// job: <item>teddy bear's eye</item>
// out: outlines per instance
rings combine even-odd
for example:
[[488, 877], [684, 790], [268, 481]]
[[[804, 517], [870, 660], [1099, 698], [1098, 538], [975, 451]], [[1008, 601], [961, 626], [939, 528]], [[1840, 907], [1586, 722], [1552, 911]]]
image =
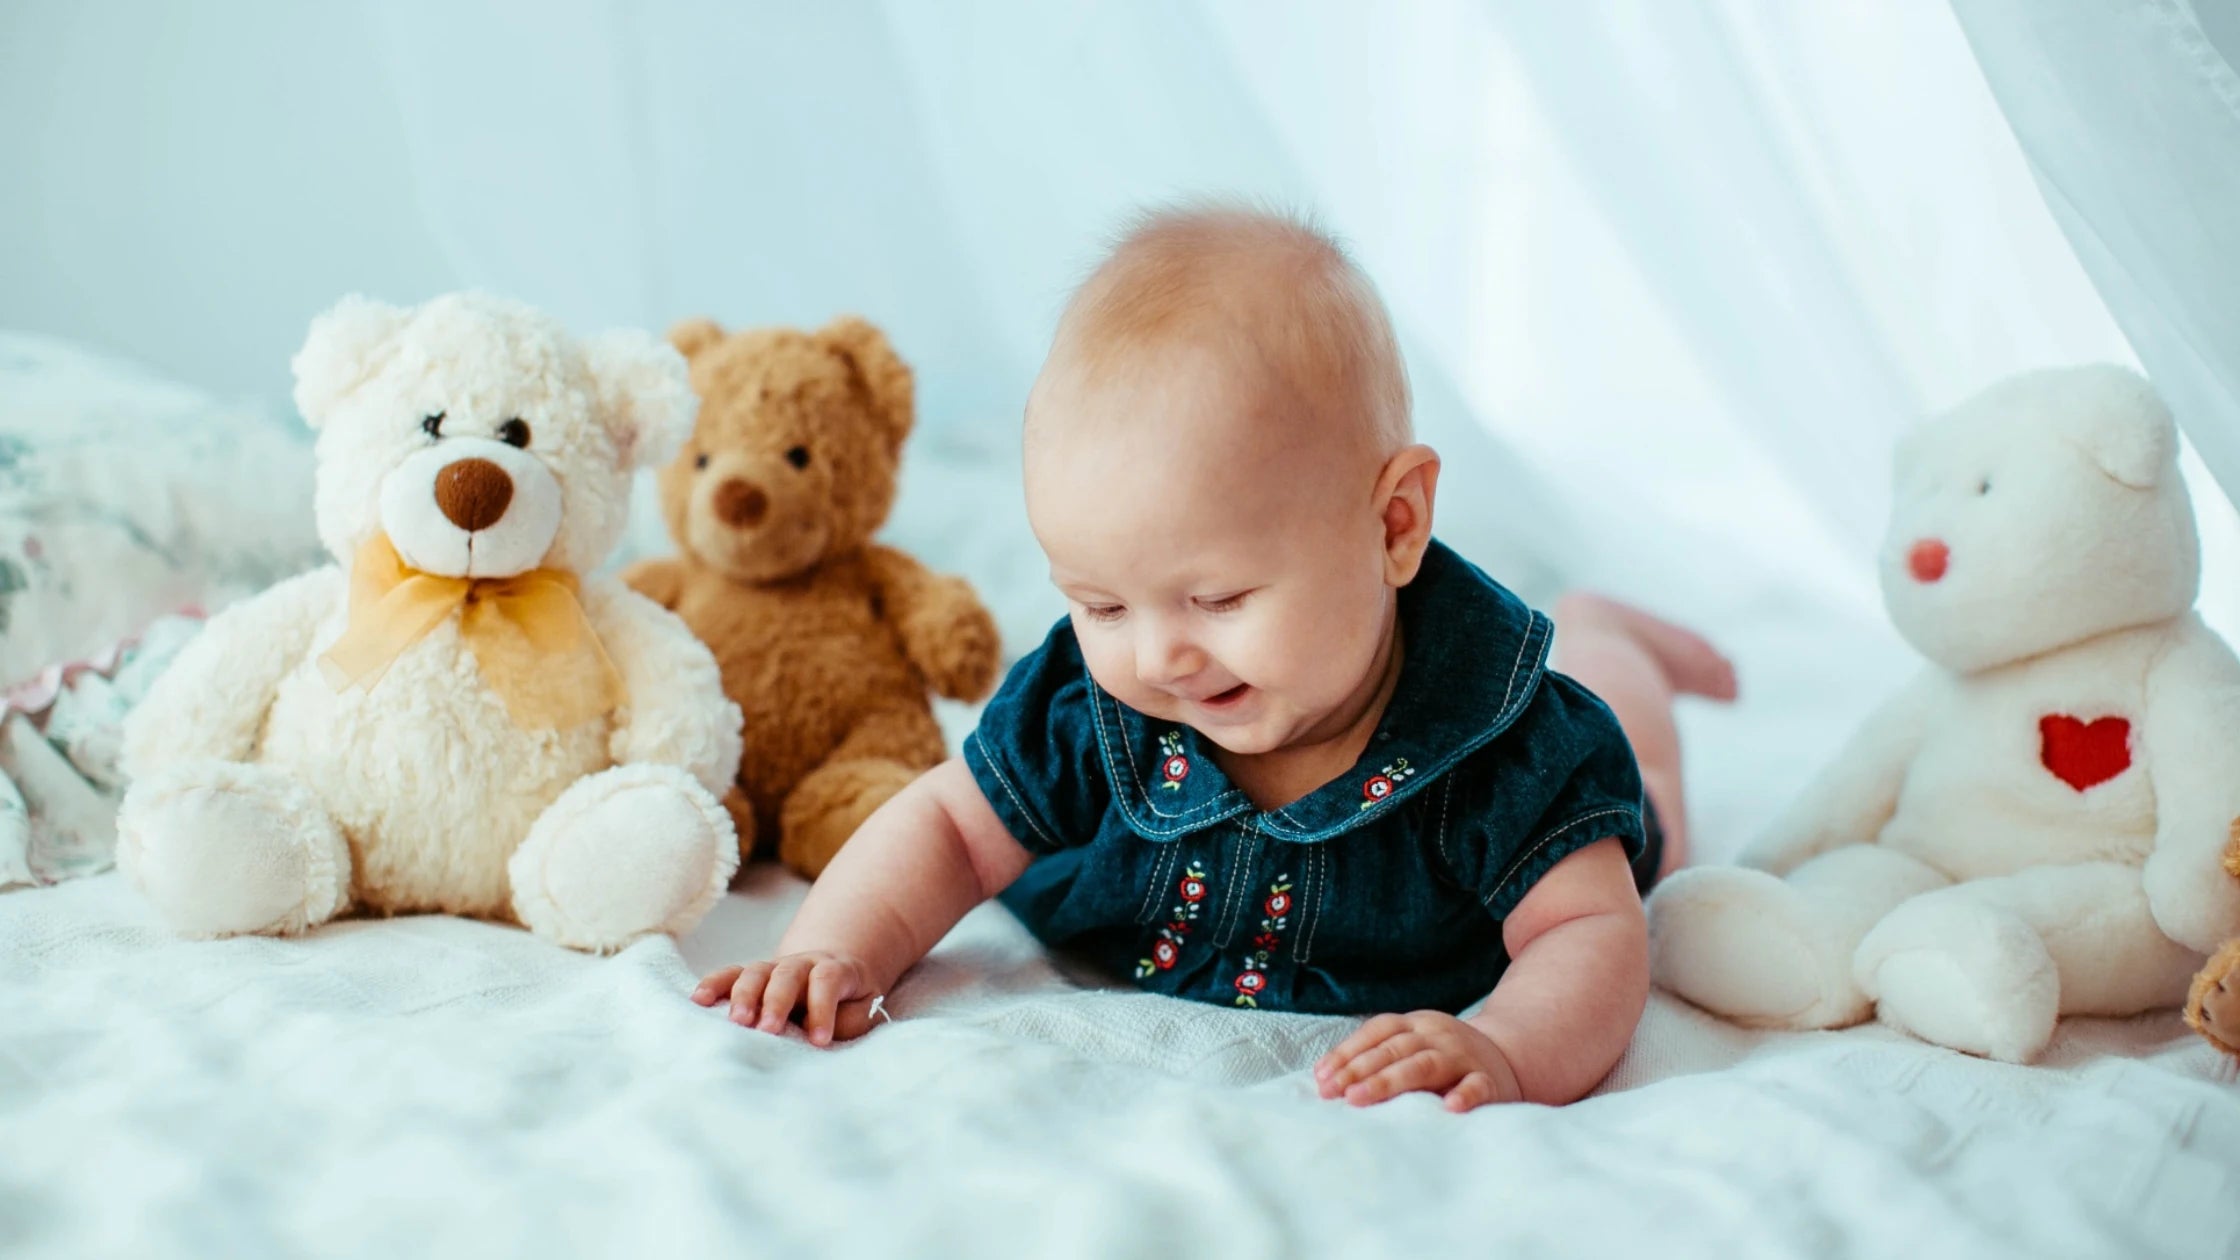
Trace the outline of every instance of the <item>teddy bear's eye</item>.
[[1976, 488], [1976, 493], [1979, 497], [1987, 495], [1990, 492], [1992, 483], [1988, 477], [1980, 478]]
[[518, 418], [510, 418], [499, 427], [498, 436], [501, 441], [516, 448], [526, 448], [531, 442], [531, 428], [526, 422]]
[[806, 468], [810, 461], [810, 453], [805, 446], [796, 446], [785, 452], [785, 458], [789, 464], [797, 470]]
[[421, 423], [422, 431], [432, 438], [441, 438], [441, 426], [447, 413], [439, 412], [424, 417]]
[[696, 470], [703, 470], [707, 467], [709, 460], [708, 455], [704, 452], [697, 455], [694, 461], [694, 466]]

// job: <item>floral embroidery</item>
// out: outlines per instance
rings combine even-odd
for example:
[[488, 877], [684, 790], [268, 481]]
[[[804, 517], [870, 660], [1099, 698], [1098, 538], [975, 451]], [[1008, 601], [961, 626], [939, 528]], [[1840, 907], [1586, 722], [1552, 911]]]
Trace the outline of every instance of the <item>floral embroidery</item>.
[[1414, 773], [1405, 757], [1396, 759], [1379, 773], [1371, 776], [1363, 785], [1364, 800], [1360, 808], [1365, 811], [1388, 798], [1396, 789], [1400, 782]]
[[1139, 961], [1135, 973], [1138, 979], [1148, 978], [1162, 971], [1171, 970], [1179, 959], [1181, 948], [1200, 914], [1202, 902], [1207, 895], [1206, 873], [1194, 862], [1185, 867], [1183, 878], [1177, 883], [1178, 903], [1171, 908], [1169, 920], [1154, 939], [1148, 956]]
[[1161, 770], [1162, 779], [1161, 788], [1167, 790], [1180, 790], [1190, 771], [1190, 761], [1183, 753], [1180, 731], [1170, 731], [1161, 736], [1160, 747], [1162, 755]]
[[1260, 923], [1261, 931], [1253, 938], [1254, 952], [1245, 959], [1244, 970], [1238, 974], [1233, 983], [1237, 991], [1236, 1006], [1258, 1007], [1257, 997], [1266, 989], [1268, 981], [1266, 969], [1275, 950], [1281, 945], [1292, 903], [1289, 875], [1284, 874], [1276, 877], [1264, 902], [1264, 916]]

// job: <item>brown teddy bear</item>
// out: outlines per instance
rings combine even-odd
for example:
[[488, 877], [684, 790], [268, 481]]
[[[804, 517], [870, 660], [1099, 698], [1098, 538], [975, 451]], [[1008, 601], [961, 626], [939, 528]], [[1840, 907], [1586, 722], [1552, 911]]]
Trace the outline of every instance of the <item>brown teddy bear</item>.
[[[2214, 1045], [2231, 1056], [2240, 1057], [2240, 937], [2226, 942], [2207, 962], [2192, 983], [2185, 1009], [2186, 1022]], [[2235, 819], [2223, 858], [2224, 868], [2235, 878], [2240, 880], [2240, 821]]]
[[783, 327], [727, 333], [710, 319], [687, 320], [669, 336], [688, 361], [692, 385], [702, 400], [693, 438], [659, 476], [664, 516], [679, 556], [638, 563], [623, 575], [632, 587], [677, 613], [714, 652], [727, 694], [743, 710], [745, 751], [735, 790], [726, 800], [738, 827], [743, 856], [774, 846], [787, 866], [814, 878], [870, 812], [946, 754], [927, 691], [962, 700], [983, 699], [995, 678], [1000, 648], [994, 621], [965, 580], [932, 574], [910, 556], [871, 541], [894, 500], [900, 453], [914, 419], [913, 376], [880, 330], [860, 318], [844, 317], [813, 333]]

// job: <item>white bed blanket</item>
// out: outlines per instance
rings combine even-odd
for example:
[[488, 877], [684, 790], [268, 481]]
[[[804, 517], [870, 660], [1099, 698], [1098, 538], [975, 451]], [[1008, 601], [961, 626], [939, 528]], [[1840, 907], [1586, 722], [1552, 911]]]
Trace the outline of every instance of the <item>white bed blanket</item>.
[[1228, 1011], [1079, 985], [1060, 975], [1000, 908], [978, 910], [894, 996], [899, 1021], [837, 1052], [736, 1029], [681, 996], [698, 968], [769, 947], [801, 891], [796, 880], [763, 871], [682, 946], [651, 940], [605, 961], [571, 955], [514, 930], [437, 917], [335, 924], [302, 941], [177, 942], [152, 925], [116, 875], [0, 897], [0, 1256], [1019, 1254], [1083, 1256], [1494, 1255], [2222, 1256], [2240, 1254], [2240, 1098], [2231, 1068], [2169, 1015], [2069, 1024], [2043, 1067], [2009, 1067], [1930, 1048], [1875, 1027], [1814, 1036], [1746, 1034], [1659, 996], [1629, 1056], [1596, 1098], [1570, 1108], [1496, 1107], [1454, 1118], [1423, 1097], [1358, 1112], [1315, 1098], [1302, 1070], [1351, 1025], [1341, 1020]]
[[[899, 1021], [835, 1052], [739, 1030], [683, 997], [698, 971], [768, 950], [801, 894], [795, 880], [763, 870], [686, 942], [647, 941], [610, 960], [572, 956], [516, 930], [439, 918], [333, 924], [300, 941], [179, 942], [158, 929], [115, 875], [0, 895], [0, 1257], [677, 1255], [1482, 1256], [2240, 1257], [2240, 1095], [2232, 1068], [2170, 1015], [2068, 1024], [2039, 1068], [1973, 1061], [1872, 1026], [1830, 1035], [1754, 1035], [1657, 997], [1629, 1055], [1596, 1098], [1569, 1108], [1496, 1107], [1454, 1118], [1423, 1097], [1358, 1112], [1315, 1098], [1304, 1070], [1351, 1022], [1194, 1006], [1064, 978], [1000, 908], [981, 908], [893, 996]], [[1635, 548], [1635, 572], [1581, 570], [1712, 632], [1741, 662], [1747, 704], [1683, 711], [1698, 849], [1716, 861], [1765, 820], [1911, 663], [1868, 607], [1815, 608], [1782, 576], [1728, 558], [1693, 568]], [[982, 581], [1015, 647], [1032, 643], [1054, 609], [1002, 464], [983, 458], [946, 479], [919, 465], [900, 541]], [[1504, 574], [1531, 567], [1497, 536], [1454, 541]]]

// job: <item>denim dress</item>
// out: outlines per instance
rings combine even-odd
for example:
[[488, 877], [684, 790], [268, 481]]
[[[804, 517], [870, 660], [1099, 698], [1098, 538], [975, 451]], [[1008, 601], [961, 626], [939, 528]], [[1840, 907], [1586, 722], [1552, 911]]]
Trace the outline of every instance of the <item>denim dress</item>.
[[1206, 1002], [1306, 1012], [1359, 1014], [1432, 1008], [1456, 1013], [1488, 994], [1508, 965], [1501, 924], [1535, 883], [1568, 854], [1607, 836], [1621, 839], [1643, 892], [1655, 874], [1662, 842], [1630, 748], [1611, 711], [1583, 686], [1546, 668], [1552, 623], [1451, 550], [1434, 541], [1414, 581], [1399, 593], [1404, 659], [1389, 707], [1352, 772], [1281, 808], [1261, 810], [1225, 778], [1193, 728], [1146, 718], [1095, 685], [1067, 621], [1012, 670], [963, 748], [965, 763], [1009, 832], [1037, 858], [1001, 899], [1040, 939], [1153, 991]]

